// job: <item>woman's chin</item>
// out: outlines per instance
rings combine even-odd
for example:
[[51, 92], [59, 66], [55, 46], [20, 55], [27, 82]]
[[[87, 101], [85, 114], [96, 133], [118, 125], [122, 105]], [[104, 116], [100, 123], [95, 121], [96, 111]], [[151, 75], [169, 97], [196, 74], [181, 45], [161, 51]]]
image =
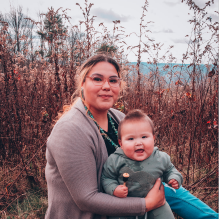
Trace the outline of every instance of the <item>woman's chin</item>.
[[113, 104], [115, 103], [111, 102], [105, 102], [99, 105], [99, 109], [102, 111], [106, 111], [113, 107]]
[[100, 102], [96, 102], [95, 104], [88, 104], [86, 105], [90, 105], [90, 109], [91, 111], [95, 111], [98, 112], [99, 110], [99, 113], [107, 111], [111, 108], [113, 107], [114, 103], [114, 101], [98, 101]]

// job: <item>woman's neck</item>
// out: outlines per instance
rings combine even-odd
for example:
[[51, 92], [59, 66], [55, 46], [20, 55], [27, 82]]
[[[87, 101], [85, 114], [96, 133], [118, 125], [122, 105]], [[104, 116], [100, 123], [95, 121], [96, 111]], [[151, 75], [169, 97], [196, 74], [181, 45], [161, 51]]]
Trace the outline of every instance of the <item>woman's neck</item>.
[[109, 111], [97, 111], [93, 109], [90, 109], [90, 111], [92, 114], [94, 118], [98, 124], [103, 130], [108, 131], [108, 121], [107, 112]]

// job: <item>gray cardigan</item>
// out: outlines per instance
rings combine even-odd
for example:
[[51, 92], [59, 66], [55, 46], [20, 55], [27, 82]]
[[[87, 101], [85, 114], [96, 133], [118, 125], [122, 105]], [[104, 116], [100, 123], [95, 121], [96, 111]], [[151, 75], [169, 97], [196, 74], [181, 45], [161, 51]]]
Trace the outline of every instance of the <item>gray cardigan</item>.
[[[101, 174], [103, 166], [108, 156], [106, 147], [103, 139], [98, 129], [93, 120], [88, 117], [81, 99], [79, 99], [75, 104], [55, 125], [48, 139], [47, 143], [46, 156], [47, 162], [45, 171], [48, 189], [48, 208], [45, 217], [47, 219], [95, 219], [100, 218], [105, 219], [107, 214], [108, 216], [121, 215], [131, 216], [135, 215], [144, 215], [146, 208], [144, 198], [132, 198], [130, 197], [122, 199], [102, 193], [102, 188], [100, 182]], [[114, 109], [110, 109], [109, 112], [113, 118], [118, 123], [124, 116], [124, 114]]]

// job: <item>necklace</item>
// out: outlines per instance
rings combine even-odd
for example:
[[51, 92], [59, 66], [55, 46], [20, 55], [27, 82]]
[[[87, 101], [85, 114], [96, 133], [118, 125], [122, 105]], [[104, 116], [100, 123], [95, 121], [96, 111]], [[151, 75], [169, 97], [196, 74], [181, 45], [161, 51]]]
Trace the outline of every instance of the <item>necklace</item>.
[[[93, 120], [97, 126], [100, 131], [101, 135], [111, 143], [115, 148], [116, 150], [118, 147], [118, 145], [113, 142], [113, 141], [105, 132], [99, 125], [94, 118], [92, 114], [85, 105], [85, 109], [86, 109], [88, 114]], [[118, 139], [118, 132], [115, 127], [111, 117], [109, 113], [107, 113], [108, 118], [111, 125]]]

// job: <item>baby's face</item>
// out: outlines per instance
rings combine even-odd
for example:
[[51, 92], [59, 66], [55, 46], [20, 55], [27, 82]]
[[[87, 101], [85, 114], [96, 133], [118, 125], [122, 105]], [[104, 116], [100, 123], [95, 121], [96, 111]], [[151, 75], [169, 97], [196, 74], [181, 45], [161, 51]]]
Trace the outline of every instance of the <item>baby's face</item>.
[[119, 140], [119, 143], [124, 152], [127, 157], [133, 160], [140, 161], [142, 161], [146, 159], [153, 153], [154, 145], [154, 136], [152, 132], [152, 129], [149, 123], [146, 119], [141, 119], [143, 120], [134, 120], [128, 121], [122, 124], [121, 131], [121, 140]]

